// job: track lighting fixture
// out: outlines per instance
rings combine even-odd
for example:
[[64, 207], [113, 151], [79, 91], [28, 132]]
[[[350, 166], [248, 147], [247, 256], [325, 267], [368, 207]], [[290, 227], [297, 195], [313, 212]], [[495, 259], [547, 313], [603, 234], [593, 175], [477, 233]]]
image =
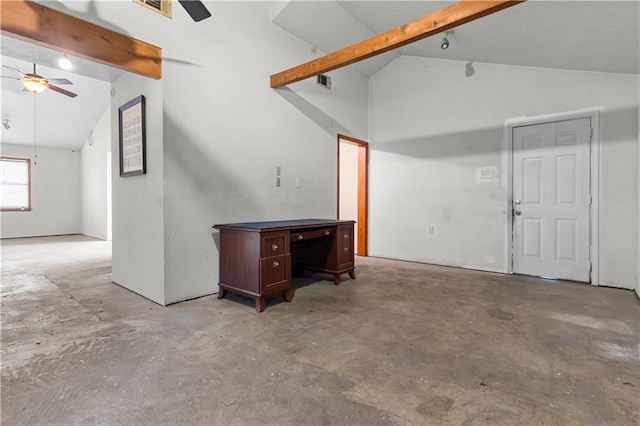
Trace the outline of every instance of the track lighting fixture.
[[440, 46], [442, 50], [447, 50], [450, 45], [449, 36], [454, 34], [454, 31], [452, 30], [448, 30], [450, 31], [446, 31], [445, 35], [443, 38]]
[[442, 40], [441, 45], [442, 46], [440, 46], [442, 50], [446, 50], [449, 46], [450, 43], [449, 42], [448, 38], [445, 36]]

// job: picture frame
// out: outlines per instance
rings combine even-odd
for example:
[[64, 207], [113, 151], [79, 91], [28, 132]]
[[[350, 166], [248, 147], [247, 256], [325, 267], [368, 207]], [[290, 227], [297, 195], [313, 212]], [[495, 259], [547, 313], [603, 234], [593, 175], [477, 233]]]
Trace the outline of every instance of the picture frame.
[[145, 97], [142, 94], [119, 107], [119, 155], [120, 177], [125, 177], [146, 174], [146, 135], [145, 112]]

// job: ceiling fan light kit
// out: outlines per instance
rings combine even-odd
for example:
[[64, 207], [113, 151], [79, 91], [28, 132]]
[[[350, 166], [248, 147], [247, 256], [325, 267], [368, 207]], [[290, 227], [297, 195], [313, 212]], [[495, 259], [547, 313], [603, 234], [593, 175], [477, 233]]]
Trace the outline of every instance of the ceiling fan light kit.
[[29, 91], [33, 93], [39, 93], [43, 91], [46, 87], [46, 86], [42, 80], [38, 79], [27, 78], [22, 80], [23, 85], [26, 91]]

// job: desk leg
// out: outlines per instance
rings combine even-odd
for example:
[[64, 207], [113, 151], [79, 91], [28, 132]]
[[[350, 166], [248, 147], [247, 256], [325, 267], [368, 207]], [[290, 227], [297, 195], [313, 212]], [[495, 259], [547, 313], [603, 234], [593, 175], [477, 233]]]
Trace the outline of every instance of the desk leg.
[[260, 313], [264, 311], [265, 307], [265, 298], [264, 298], [261, 297], [256, 299], [256, 311]]
[[349, 277], [353, 279], [356, 279], [355, 270], [351, 270], [353, 271], [348, 272]]
[[226, 296], [227, 292], [228, 291], [220, 287], [219, 292], [217, 298], [220, 299], [224, 298]]
[[283, 293], [282, 294], [283, 299], [287, 302], [289, 302], [293, 299], [294, 295], [294, 293], [292, 289], [290, 289]]

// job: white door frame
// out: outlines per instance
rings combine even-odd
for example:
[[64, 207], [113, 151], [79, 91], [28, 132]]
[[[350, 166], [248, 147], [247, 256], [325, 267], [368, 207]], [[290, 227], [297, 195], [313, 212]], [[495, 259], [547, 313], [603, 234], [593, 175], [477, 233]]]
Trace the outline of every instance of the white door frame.
[[505, 238], [507, 273], [513, 274], [513, 250], [512, 246], [513, 226], [513, 215], [511, 214], [513, 206], [513, 132], [515, 127], [542, 124], [584, 118], [590, 118], [593, 131], [590, 146], [590, 192], [591, 196], [590, 217], [590, 244], [591, 284], [598, 285], [599, 281], [599, 240], [598, 236], [599, 224], [599, 158], [600, 120], [601, 108], [535, 116], [531, 117], [520, 117], [507, 120], [504, 127], [505, 135], [503, 139], [503, 170], [507, 171], [502, 175], [502, 182], [507, 188], [507, 197], [505, 205], [505, 209], [507, 220], [507, 231]]

